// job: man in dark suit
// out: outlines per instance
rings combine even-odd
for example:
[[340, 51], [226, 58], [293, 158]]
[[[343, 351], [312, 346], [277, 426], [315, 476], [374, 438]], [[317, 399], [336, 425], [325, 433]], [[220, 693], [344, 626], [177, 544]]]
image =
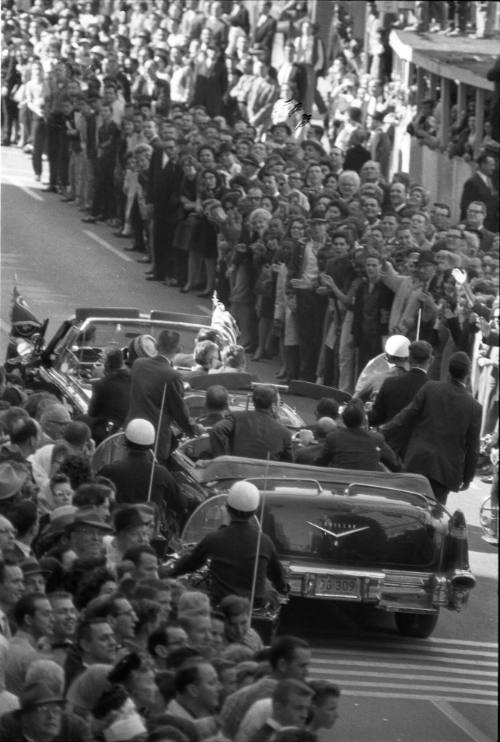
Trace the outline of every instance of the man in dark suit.
[[498, 231], [498, 192], [494, 189], [493, 178], [496, 167], [496, 163], [494, 157], [484, 152], [477, 157], [477, 171], [475, 175], [470, 178], [464, 183], [462, 195], [460, 203], [462, 221], [467, 218], [467, 208], [472, 201], [480, 201], [484, 203], [487, 211], [487, 215], [484, 224], [485, 228], [495, 233]]
[[163, 281], [168, 278], [169, 285], [173, 285], [174, 277], [174, 253], [173, 238], [180, 208], [180, 189], [182, 181], [182, 169], [178, 161], [178, 145], [174, 139], [166, 138], [159, 147], [154, 147], [150, 164], [148, 186], [146, 200], [153, 218], [153, 270], [146, 275], [147, 280]]
[[311, 466], [315, 466], [318, 456], [323, 452], [326, 436], [331, 432], [337, 429], [337, 424], [334, 419], [327, 417], [321, 417], [317, 422], [315, 426], [315, 439], [312, 443], [304, 445], [295, 452], [295, 463]]
[[428, 477], [436, 499], [445, 506], [449, 491], [466, 490], [472, 481], [476, 468], [479, 451], [482, 407], [472, 397], [465, 385], [471, 369], [471, 362], [466, 353], [459, 351], [451, 356], [449, 362], [449, 379], [442, 382], [430, 381], [418, 391], [413, 401], [396, 416], [384, 429], [392, 435], [399, 435], [408, 442], [404, 463], [404, 471], [421, 474]]
[[277, 394], [273, 388], [259, 385], [254, 390], [252, 396], [255, 411], [246, 411], [231, 413], [215, 425], [210, 432], [210, 445], [214, 457], [222, 455], [230, 455], [262, 459], [266, 459], [269, 455], [271, 460], [292, 461], [292, 450], [291, 435], [287, 428], [275, 418], [274, 409], [277, 402]]
[[399, 471], [401, 467], [400, 459], [385, 442], [381, 434], [365, 429], [366, 417], [362, 400], [352, 399], [343, 410], [342, 417], [345, 428], [340, 427], [327, 435], [323, 450], [317, 460], [317, 466], [328, 466], [339, 468], [369, 471], [379, 471], [384, 470], [383, 464], [392, 471]]
[[274, 37], [276, 32], [277, 22], [270, 13], [272, 5], [272, 3], [267, 0], [262, 4], [262, 8], [253, 32], [253, 44], [259, 44], [265, 51], [265, 57], [266, 61], [270, 61], [273, 45]]
[[[432, 347], [427, 341], [415, 341], [409, 345], [409, 364], [410, 368], [408, 372], [397, 376], [391, 376], [385, 379], [377, 395], [372, 409], [369, 414], [369, 425], [374, 426], [379, 426], [389, 421], [413, 400], [416, 393], [428, 380], [427, 373], [432, 360]], [[386, 441], [394, 451], [401, 455], [400, 439], [396, 436], [388, 433], [386, 437]]]
[[158, 432], [157, 458], [162, 463], [167, 460], [172, 448], [172, 434], [171, 425], [174, 420], [183, 432], [189, 435], [195, 435], [196, 429], [189, 417], [187, 408], [183, 399], [183, 384], [180, 374], [171, 366], [171, 360], [179, 350], [180, 336], [176, 331], [163, 330], [158, 337], [158, 353], [155, 357], [139, 358], [133, 364], [131, 374], [130, 406], [127, 417], [129, 421], [136, 418], [146, 419], [152, 423]]
[[91, 419], [87, 421], [92, 430], [92, 437], [97, 445], [110, 434], [122, 426], [126, 417], [128, 409], [130, 392], [130, 372], [124, 365], [123, 353], [120, 349], [114, 348], [107, 352], [104, 362], [104, 376], [93, 384], [92, 396], [89, 404], [88, 415]]
[[230, 26], [242, 28], [248, 37], [250, 30], [250, 24], [249, 13], [242, 0], [233, 0], [232, 8], [228, 16], [226, 16], [226, 22], [228, 22]]
[[486, 253], [490, 251], [493, 246], [494, 238], [494, 233], [485, 228], [484, 224], [487, 217], [487, 212], [486, 205], [480, 201], [473, 201], [467, 206], [466, 213], [465, 230], [478, 235], [481, 252]]

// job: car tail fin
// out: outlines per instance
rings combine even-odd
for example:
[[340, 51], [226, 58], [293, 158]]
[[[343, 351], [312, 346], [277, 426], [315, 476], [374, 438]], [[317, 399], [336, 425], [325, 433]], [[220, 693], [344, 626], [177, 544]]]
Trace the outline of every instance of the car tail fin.
[[467, 526], [462, 510], [455, 510], [449, 522], [449, 531], [445, 541], [444, 570], [448, 575], [450, 587], [450, 606], [460, 611], [468, 600], [469, 592], [476, 585], [476, 580], [470, 569], [468, 550]]

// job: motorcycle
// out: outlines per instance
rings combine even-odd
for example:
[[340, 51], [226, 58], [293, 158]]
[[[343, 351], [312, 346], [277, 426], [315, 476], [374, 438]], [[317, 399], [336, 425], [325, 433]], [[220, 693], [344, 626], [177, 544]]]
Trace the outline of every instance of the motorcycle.
[[[179, 538], [174, 541], [170, 541], [171, 552], [164, 566], [168, 568], [176, 563], [181, 557], [192, 549], [207, 533], [212, 532], [227, 523], [227, 512], [225, 506], [226, 494], [218, 494], [201, 503], [191, 515], [185, 525]], [[271, 586], [266, 597], [266, 604], [262, 607], [254, 608], [252, 612], [251, 625], [259, 634], [265, 644], [269, 644], [276, 634], [279, 624], [280, 614], [283, 606], [288, 602], [287, 598], [279, 595]], [[210, 594], [210, 573], [209, 564], [205, 564], [202, 568], [179, 579], [191, 589], [199, 590]], [[257, 518], [254, 517], [256, 529], [260, 527]]]
[[498, 545], [498, 518], [499, 512], [498, 489], [498, 462], [499, 458], [498, 433], [493, 436], [486, 436], [482, 442], [481, 452], [485, 454], [489, 455], [493, 470], [492, 475], [493, 479], [490, 494], [483, 501], [480, 507], [480, 524], [482, 531], [482, 539], [488, 543], [494, 545]]
[[49, 319], [40, 322], [32, 312], [27, 303], [19, 292], [15, 284], [12, 295], [12, 304], [10, 316], [11, 324], [5, 362], [6, 371], [10, 374], [17, 373], [25, 382], [31, 365], [38, 360], [43, 347]]

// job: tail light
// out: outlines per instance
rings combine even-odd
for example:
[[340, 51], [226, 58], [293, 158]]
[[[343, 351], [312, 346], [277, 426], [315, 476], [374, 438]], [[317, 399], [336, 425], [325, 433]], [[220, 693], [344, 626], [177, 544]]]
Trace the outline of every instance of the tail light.
[[448, 577], [450, 590], [449, 597], [450, 606], [460, 611], [468, 600], [470, 590], [474, 588], [476, 581], [470, 570], [468, 552], [467, 528], [464, 513], [460, 510], [456, 510], [449, 521], [449, 531], [446, 538], [443, 568]]

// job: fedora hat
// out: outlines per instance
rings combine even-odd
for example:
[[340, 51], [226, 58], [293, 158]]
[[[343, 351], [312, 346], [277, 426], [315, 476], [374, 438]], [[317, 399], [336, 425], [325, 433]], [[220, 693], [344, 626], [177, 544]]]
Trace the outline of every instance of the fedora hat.
[[145, 525], [143, 518], [138, 508], [134, 507], [128, 507], [116, 512], [114, 519], [114, 525], [115, 533], [119, 533], [128, 530]]
[[108, 524], [104, 522], [98, 514], [95, 508], [91, 507], [81, 507], [83, 508], [78, 508], [74, 514], [72, 521], [67, 525], [66, 530], [68, 532], [72, 532], [77, 526], [82, 525], [100, 529], [111, 533], [112, 529]]
[[29, 557], [22, 560], [19, 565], [22, 570], [24, 578], [34, 575], [38, 574], [47, 575], [51, 573], [47, 570], [42, 568], [37, 559], [33, 557]]
[[65, 702], [63, 697], [56, 694], [45, 683], [39, 682], [32, 682], [25, 686], [19, 697], [21, 711], [27, 711], [32, 710], [41, 705], [50, 704], [62, 704]]
[[240, 161], [243, 164], [247, 164], [251, 165], [256, 168], [257, 168], [261, 165], [260, 164], [258, 160], [254, 155], [250, 154], [241, 158]]
[[288, 136], [291, 136], [292, 132], [291, 128], [286, 121], [282, 121], [272, 125], [270, 128], [270, 132], [273, 133], [278, 128], [284, 128], [286, 131]]
[[322, 157], [326, 156], [326, 152], [319, 142], [313, 139], [306, 139], [301, 142], [300, 146], [304, 149], [308, 146], [312, 146], [318, 153]]

